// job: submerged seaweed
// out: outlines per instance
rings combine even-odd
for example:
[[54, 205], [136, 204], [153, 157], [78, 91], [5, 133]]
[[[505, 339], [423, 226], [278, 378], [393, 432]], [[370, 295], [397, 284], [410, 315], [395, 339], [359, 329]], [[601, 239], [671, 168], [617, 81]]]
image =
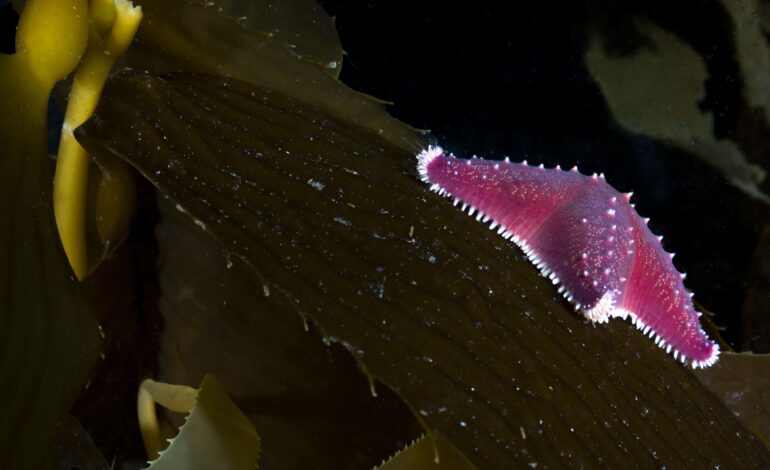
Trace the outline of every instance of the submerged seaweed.
[[549, 281], [500, 238], [425, 190], [414, 173], [414, 156], [393, 146], [374, 133], [352, 125], [277, 92], [232, 79], [196, 74], [151, 75], [127, 72], [114, 78], [105, 89], [106, 99], [92, 121], [79, 129], [78, 137], [90, 152], [108, 151], [127, 159], [231, 254], [245, 260], [274, 295], [282, 295], [297, 313], [315, 322], [328, 342], [343, 344], [370, 374], [400, 394], [428, 430], [444, 435], [473, 463], [483, 468], [533, 463], [555, 466], [572, 464], [619, 465], [645, 458], [671, 465], [761, 464], [767, 452], [693, 376], [625, 323], [613, 322], [604, 330], [583, 323], [558, 297]]
[[[1, 56], [3, 155], [0, 159], [1, 277], [7, 281], [0, 300], [2, 398], [11, 405], [0, 421], [0, 468], [49, 468], [55, 463], [102, 469], [107, 461], [143, 461], [135, 421], [136, 390], [144, 377], [197, 387], [210, 372], [254, 426], [261, 440], [260, 468], [361, 468], [375, 465], [417, 440], [385, 465], [387, 469], [430, 460], [480, 468], [541, 467], [768, 467], [765, 357], [727, 354], [717, 366], [693, 375], [621, 320], [598, 328], [584, 322], [513, 246], [429, 192], [416, 175], [415, 156], [427, 136], [386, 114], [380, 101], [352, 90], [338, 80], [343, 54], [332, 19], [310, 0], [276, 2], [143, 0], [144, 19], [124, 61], [129, 69], [110, 78], [95, 115], [74, 134], [95, 160], [127, 163], [137, 170], [139, 208], [133, 226], [118, 200], [103, 205], [110, 223], [133, 228], [127, 242], [107, 257], [83, 287], [75, 281], [55, 233], [45, 135], [45, 104], [52, 86], [76, 65], [90, 28], [84, 0], [28, 0], [37, 10], [36, 26], [57, 40], [40, 45], [44, 60], [27, 69], [25, 46], [15, 56]], [[597, 72], [595, 78], [618, 122], [688, 157], [688, 118], [697, 123], [695, 134], [713, 146], [742, 152], [737, 174], [716, 155], [705, 160], [760, 199], [769, 192], [754, 169], [762, 167], [765, 125], [767, 87], [760, 73], [766, 49], [757, 30], [763, 18], [731, 7], [719, 11], [736, 21], [736, 49], [746, 84], [742, 121], [734, 126], [735, 145], [711, 129], [725, 127], [725, 118], [700, 108], [701, 84], [713, 60], [666, 31], [672, 26], [652, 13], [642, 31], [655, 40], [656, 51], [630, 48], [623, 56], [643, 86], [659, 86], [632, 66], [651, 55], [678, 52], [692, 67], [668, 67], [672, 81], [696, 87], [670, 97], [656, 95], [657, 109], [647, 109], [644, 92], [613, 93], [616, 75]], [[548, 133], [539, 144], [570, 141], [566, 159], [584, 158], [595, 149], [551, 122], [569, 103], [550, 89], [545, 105], [557, 105], [551, 114], [538, 108]], [[762, 344], [764, 264], [758, 257], [747, 325], [753, 344]], [[706, 217], [687, 233], [716, 231], [724, 221], [744, 220], [755, 213], [740, 205], [731, 218]], [[587, 61], [601, 71], [624, 65], [590, 47]], [[470, 88], [459, 79], [446, 99], [461, 101]], [[505, 140], [517, 140], [529, 131], [506, 123]], [[707, 201], [714, 210], [730, 206], [718, 191]], [[416, 5], [398, 14], [399, 21], [415, 21]], [[646, 183], [664, 193], [671, 189], [657, 176]], [[102, 360], [93, 371], [99, 351], [96, 312], [102, 331]], [[612, 160], [627, 171], [637, 163], [630, 158]], [[518, 127], [534, 110], [516, 109]], [[188, 444], [182, 439], [163, 465], [175, 465], [173, 454]], [[500, 42], [457, 34], [457, 41]], [[758, 226], [769, 223], [765, 213], [751, 220]], [[162, 421], [180, 425], [180, 416], [166, 415]], [[738, 284], [728, 272], [718, 272], [719, 279]], [[578, 57], [579, 40], [565, 51]], [[712, 261], [710, 256], [697, 256], [701, 267]], [[652, 115], [654, 126], [636, 126]], [[734, 223], [732, 232], [754, 230]], [[511, 106], [495, 95], [508, 114]]]

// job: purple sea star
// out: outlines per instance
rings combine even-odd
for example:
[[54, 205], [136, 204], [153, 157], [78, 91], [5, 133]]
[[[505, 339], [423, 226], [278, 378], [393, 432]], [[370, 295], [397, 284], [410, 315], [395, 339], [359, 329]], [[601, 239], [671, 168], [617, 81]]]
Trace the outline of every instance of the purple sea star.
[[611, 317], [630, 318], [633, 324], [662, 348], [684, 363], [690, 361], [694, 368], [710, 366], [716, 362], [720, 351], [718, 345], [709, 339], [699, 325], [699, 316], [683, 283], [684, 275], [673, 266], [672, 254], [663, 250], [660, 237], [654, 235], [629, 202], [632, 193], [620, 193], [608, 184], [602, 175], [585, 176], [574, 169], [567, 171], [512, 163], [507, 159], [501, 162], [478, 159], [459, 159], [445, 153], [441, 147], [429, 147], [417, 156], [420, 176], [437, 194], [453, 197], [455, 205], [462, 205], [462, 209], [519, 246], [533, 263], [557, 286], [559, 290], [587, 319], [599, 323], [607, 322]]

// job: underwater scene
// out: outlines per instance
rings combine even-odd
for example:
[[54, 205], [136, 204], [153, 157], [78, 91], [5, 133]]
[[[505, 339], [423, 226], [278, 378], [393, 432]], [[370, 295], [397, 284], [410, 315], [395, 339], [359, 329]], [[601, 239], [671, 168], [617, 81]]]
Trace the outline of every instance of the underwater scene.
[[114, 470], [221, 469], [419, 469], [770, 468], [770, 70], [770, 0], [488, 2], [461, 3], [370, 0], [18, 0], [0, 4], [0, 403], [0, 469]]

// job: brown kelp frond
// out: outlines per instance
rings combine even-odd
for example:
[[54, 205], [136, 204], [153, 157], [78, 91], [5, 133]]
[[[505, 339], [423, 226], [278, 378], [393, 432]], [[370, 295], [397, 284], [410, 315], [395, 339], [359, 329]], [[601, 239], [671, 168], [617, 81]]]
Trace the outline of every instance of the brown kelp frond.
[[503, 240], [430, 193], [415, 176], [414, 157], [374, 133], [282, 93], [234, 79], [181, 73], [162, 77], [129, 72], [113, 78], [95, 117], [75, 133], [89, 152], [111, 152], [131, 162], [202, 229], [214, 236], [228, 255], [238, 256], [253, 268], [270, 292], [280, 292], [297, 312], [315, 321], [327, 341], [343, 345], [377, 378], [396, 391], [429, 429], [441, 434], [473, 464], [483, 468], [531, 464], [559, 466], [580, 462], [587, 466], [622, 465], [628, 461], [655, 461], [662, 465], [767, 465], [766, 449], [691, 374], [626, 324], [616, 323], [599, 330], [586, 325], [560, 300], [552, 285]]

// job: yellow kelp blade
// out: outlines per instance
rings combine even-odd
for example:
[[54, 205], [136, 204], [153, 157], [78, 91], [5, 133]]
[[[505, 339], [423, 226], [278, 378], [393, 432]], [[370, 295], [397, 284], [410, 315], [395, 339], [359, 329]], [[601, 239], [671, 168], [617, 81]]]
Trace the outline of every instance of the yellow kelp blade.
[[[75, 74], [62, 129], [54, 183], [54, 206], [57, 225], [64, 249], [77, 277], [82, 280], [101, 259], [101, 253], [89, 253], [86, 229], [90, 161], [85, 151], [74, 138], [72, 132], [90, 116], [98, 103], [104, 83], [116, 59], [123, 54], [131, 42], [142, 18], [142, 9], [125, 0], [94, 0], [92, 4], [91, 16], [94, 27], [91, 31], [87, 50]], [[127, 221], [133, 211], [135, 191], [133, 177], [125, 164], [114, 158], [114, 162], [107, 163], [116, 170], [105, 175], [103, 170], [98, 187], [110, 186], [106, 193], [111, 195], [107, 201], [96, 204], [95, 222], [101, 243], [108, 249], [122, 239], [128, 227], [128, 222], [114, 223], [115, 220]], [[94, 193], [101, 197], [104, 191]], [[115, 228], [123, 231], [114, 234]]]
[[0, 469], [38, 469], [51, 468], [60, 421], [65, 418], [86, 382], [99, 352], [96, 320], [79, 284], [74, 281], [58, 240], [51, 203], [51, 171], [47, 148], [47, 103], [52, 86], [74, 69], [85, 49], [88, 35], [87, 0], [30, 0], [23, 11], [17, 32], [17, 54], [0, 56], [0, 248], [0, 383], [0, 400], [3, 404], [0, 414]]
[[[53, 84], [69, 75], [78, 63], [85, 49], [88, 36], [88, 9], [86, 0], [65, 0], [61, 1], [41, 0], [31, 0], [26, 3], [17, 28], [16, 45], [17, 53], [11, 56], [2, 56], [3, 61], [16, 61], [18, 66], [25, 65], [25, 89], [36, 87], [46, 88], [46, 100]], [[20, 78], [20, 74], [2, 73], [3, 82], [12, 77]]]
[[441, 435], [434, 435], [430, 436], [423, 436], [412, 443], [376, 468], [376, 470], [420, 470], [424, 469], [447, 470], [473, 470], [477, 468], [470, 463]]
[[196, 470], [216, 469], [227, 470], [250, 470], [256, 468], [260, 452], [260, 439], [251, 423], [236, 406], [212, 375], [206, 375], [199, 389], [147, 380], [140, 385], [137, 407], [140, 425], [148, 454], [152, 456], [160, 449], [160, 433], [155, 412], [155, 402], [173, 411], [189, 413], [177, 436], [170, 441], [169, 447], [162, 451], [157, 459], [152, 461], [149, 468], [153, 470], [179, 469]]

